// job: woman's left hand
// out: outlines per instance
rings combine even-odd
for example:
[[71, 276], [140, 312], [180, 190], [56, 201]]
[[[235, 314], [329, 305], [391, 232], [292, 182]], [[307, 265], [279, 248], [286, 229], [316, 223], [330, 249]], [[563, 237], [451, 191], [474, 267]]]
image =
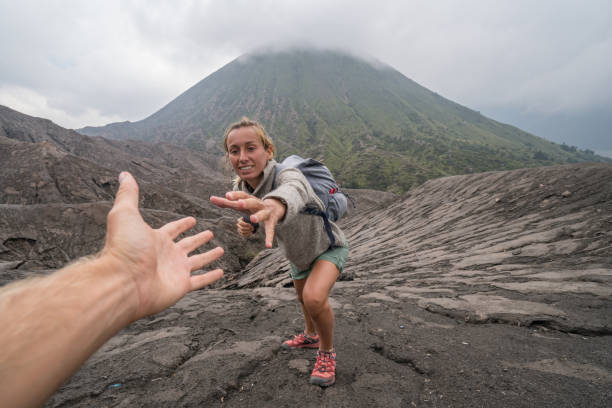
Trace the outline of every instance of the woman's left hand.
[[263, 223], [265, 231], [265, 244], [267, 248], [272, 248], [275, 228], [279, 221], [285, 216], [286, 210], [286, 206], [279, 200], [272, 198], [262, 200], [256, 197], [240, 191], [235, 191], [226, 193], [226, 198], [211, 196], [210, 201], [215, 205], [224, 208], [231, 208], [249, 214], [251, 222], [258, 223]]

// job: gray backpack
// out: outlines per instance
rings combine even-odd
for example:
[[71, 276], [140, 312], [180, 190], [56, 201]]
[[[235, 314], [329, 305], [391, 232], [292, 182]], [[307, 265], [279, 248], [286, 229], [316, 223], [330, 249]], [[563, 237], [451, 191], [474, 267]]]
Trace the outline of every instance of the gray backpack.
[[339, 187], [328, 168], [319, 161], [309, 158], [305, 159], [297, 155], [293, 155], [288, 157], [275, 167], [273, 190], [275, 187], [276, 176], [279, 170], [286, 168], [295, 168], [300, 170], [312, 187], [316, 195], [320, 198], [324, 205], [325, 212], [316, 207], [307, 207], [302, 210], [304, 213], [321, 216], [323, 219], [327, 233], [330, 239], [330, 247], [335, 246], [335, 239], [333, 235], [329, 221], [335, 222], [344, 216], [347, 210], [347, 198], [350, 198], [347, 194], [341, 191]]
[[[318, 207], [305, 207], [301, 212], [322, 217], [326, 231], [330, 240], [330, 248], [335, 246], [335, 239], [333, 235], [330, 220], [334, 222], [342, 218], [345, 214], [347, 210], [347, 198], [350, 199], [347, 193], [341, 191], [339, 187], [328, 168], [319, 161], [309, 158], [305, 159], [297, 155], [293, 155], [288, 157], [280, 163], [275, 166], [272, 190], [276, 188], [276, 176], [279, 171], [286, 168], [295, 168], [301, 171], [313, 189], [316, 195], [320, 198], [324, 205], [325, 211], [321, 211]], [[244, 215], [243, 220], [253, 225], [255, 232], [258, 228], [258, 224], [252, 223], [249, 217]]]

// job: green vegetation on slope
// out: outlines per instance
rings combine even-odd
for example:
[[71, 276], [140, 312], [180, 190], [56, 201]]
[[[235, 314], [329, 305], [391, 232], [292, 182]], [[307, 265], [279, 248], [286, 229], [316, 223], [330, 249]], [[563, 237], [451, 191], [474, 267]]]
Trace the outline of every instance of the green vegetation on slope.
[[245, 115], [263, 123], [277, 144], [280, 158], [293, 154], [318, 158], [326, 163], [345, 187], [378, 189], [402, 192], [431, 178], [447, 175], [584, 161], [607, 161], [591, 152], [556, 144], [493, 120], [433, 93], [389, 67], [373, 65], [361, 59], [333, 52], [315, 51], [292, 51], [244, 56], [227, 65], [198, 83], [152, 116], [140, 122], [114, 124], [101, 128], [87, 128], [80, 131], [87, 134], [124, 138], [167, 141], [210, 153], [222, 154], [221, 137], [227, 125]]

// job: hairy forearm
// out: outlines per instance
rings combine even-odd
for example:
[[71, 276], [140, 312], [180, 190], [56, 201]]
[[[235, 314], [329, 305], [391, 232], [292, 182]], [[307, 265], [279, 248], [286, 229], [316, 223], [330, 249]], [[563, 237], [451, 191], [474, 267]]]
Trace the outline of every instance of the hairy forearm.
[[101, 345], [135, 318], [136, 301], [134, 281], [107, 257], [98, 257], [78, 261], [51, 275], [12, 284], [0, 290], [0, 406], [36, 406], [41, 404]]

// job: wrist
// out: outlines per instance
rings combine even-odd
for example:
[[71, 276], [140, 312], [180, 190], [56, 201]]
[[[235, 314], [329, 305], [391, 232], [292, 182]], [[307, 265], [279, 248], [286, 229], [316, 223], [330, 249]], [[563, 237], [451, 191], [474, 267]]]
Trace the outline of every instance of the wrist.
[[[138, 319], [139, 299], [136, 282], [125, 266], [125, 263], [120, 261], [111, 254], [103, 252], [95, 257], [83, 259], [82, 267], [86, 268], [90, 275], [90, 279], [100, 288], [113, 293], [112, 302], [117, 306], [114, 312], [117, 322], [121, 325], [126, 325]], [[80, 261], [77, 265], [81, 265]]]

